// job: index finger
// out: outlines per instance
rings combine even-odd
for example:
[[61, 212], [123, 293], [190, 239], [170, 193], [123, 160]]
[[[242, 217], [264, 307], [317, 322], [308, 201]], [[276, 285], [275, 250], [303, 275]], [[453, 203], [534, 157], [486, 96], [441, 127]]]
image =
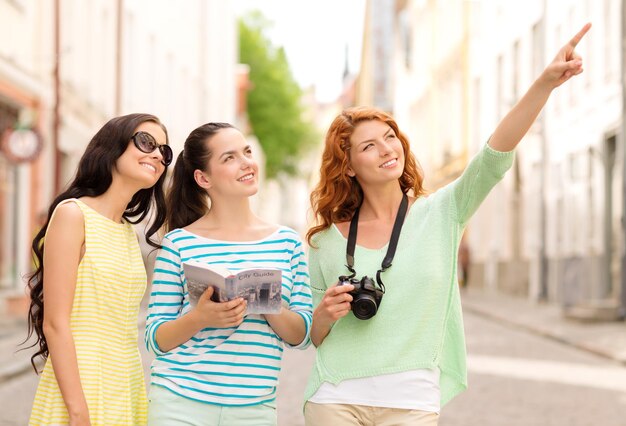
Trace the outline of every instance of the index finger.
[[242, 298], [237, 298], [232, 300], [218, 304], [226, 311], [230, 310], [236, 307], [241, 304], [246, 300]]
[[332, 295], [336, 295], [352, 291], [354, 289], [354, 285], [350, 284], [346, 284], [342, 285], [336, 285], [332, 287], [329, 288], [328, 294], [332, 296]]
[[586, 23], [583, 27], [570, 41], [569, 43], [572, 48], [575, 48], [580, 41], [589, 30], [591, 27], [591, 23]]

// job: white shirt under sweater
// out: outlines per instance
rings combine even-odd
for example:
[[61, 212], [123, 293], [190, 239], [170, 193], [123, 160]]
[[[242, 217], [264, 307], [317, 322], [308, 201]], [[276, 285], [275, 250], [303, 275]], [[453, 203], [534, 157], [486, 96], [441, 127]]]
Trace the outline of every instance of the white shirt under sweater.
[[344, 404], [426, 411], [440, 413], [439, 369], [419, 369], [398, 373], [381, 375], [362, 378], [345, 380], [336, 385], [326, 382], [322, 383], [317, 391], [308, 401], [320, 404]]

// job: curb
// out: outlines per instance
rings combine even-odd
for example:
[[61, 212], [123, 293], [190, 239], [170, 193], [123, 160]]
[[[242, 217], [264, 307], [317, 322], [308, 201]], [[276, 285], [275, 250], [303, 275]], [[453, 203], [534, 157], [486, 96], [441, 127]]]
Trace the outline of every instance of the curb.
[[616, 362], [626, 367], [626, 356], [621, 356], [598, 346], [575, 340], [546, 328], [536, 326], [512, 319], [508, 317], [496, 314], [474, 305], [470, 302], [463, 302], [462, 306], [463, 310], [488, 319], [496, 321], [500, 323], [533, 333], [552, 340], [602, 357]]

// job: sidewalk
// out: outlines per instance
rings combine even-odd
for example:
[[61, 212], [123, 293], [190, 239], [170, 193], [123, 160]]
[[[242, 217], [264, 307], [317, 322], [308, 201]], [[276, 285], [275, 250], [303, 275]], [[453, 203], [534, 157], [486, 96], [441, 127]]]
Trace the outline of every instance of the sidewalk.
[[[35, 348], [28, 348], [31, 343], [20, 345], [26, 339], [27, 333], [27, 325], [26, 318], [18, 318], [14, 316], [8, 315], [5, 309], [0, 309], [0, 383], [22, 374], [30, 369], [32, 372], [32, 366], [30, 362], [30, 358], [35, 351]], [[31, 338], [30, 342], [35, 341]], [[26, 348], [22, 350], [19, 349]]]
[[[34, 334], [27, 343], [22, 344], [27, 336], [28, 327], [26, 313], [21, 311], [20, 315], [10, 312], [5, 301], [0, 297], [0, 383], [7, 381], [26, 372], [34, 373], [30, 358], [36, 351], [36, 347], [29, 347], [36, 340]], [[141, 329], [145, 324], [145, 310], [147, 309], [148, 299], [144, 297], [140, 308], [139, 321], [138, 325]], [[39, 357], [37, 360], [37, 367], [40, 372], [44, 365], [43, 360]]]
[[[465, 312], [476, 314], [509, 326], [524, 329], [571, 346], [611, 359], [626, 365], [626, 322], [584, 323], [564, 318], [560, 307], [553, 304], [540, 304], [521, 299], [470, 288], [462, 292], [463, 308]], [[18, 346], [26, 336], [27, 325], [26, 320], [8, 316], [5, 310], [0, 308], [0, 383], [6, 381], [31, 369], [30, 358], [33, 352], [33, 348], [22, 351], [16, 351], [24, 346]]]
[[587, 323], [564, 318], [560, 307], [553, 304], [534, 303], [525, 299], [492, 293], [478, 289], [469, 289], [463, 291], [461, 295], [464, 311], [479, 315], [509, 326], [520, 328], [574, 347], [590, 352], [626, 365], [626, 322]]

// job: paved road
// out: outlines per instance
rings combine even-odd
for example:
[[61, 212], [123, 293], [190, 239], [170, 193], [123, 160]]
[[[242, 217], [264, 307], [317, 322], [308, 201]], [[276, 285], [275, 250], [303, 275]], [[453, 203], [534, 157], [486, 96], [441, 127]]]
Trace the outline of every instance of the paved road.
[[[626, 426], [626, 368], [606, 360], [523, 331], [512, 329], [467, 313], [465, 320], [467, 336], [470, 389], [443, 408], [440, 426], [598, 426]], [[314, 355], [313, 349], [305, 351], [287, 351], [283, 364], [278, 405], [280, 426], [302, 426], [301, 397]], [[22, 425], [26, 424], [37, 380], [36, 376], [30, 373], [0, 384], [0, 399], [3, 407], [0, 413], [0, 425]]]
[[471, 315], [465, 315], [467, 335], [469, 378], [469, 389], [443, 409], [440, 426], [536, 426], [626, 426], [626, 368], [617, 364], [541, 337], [505, 327], [491, 321]]

